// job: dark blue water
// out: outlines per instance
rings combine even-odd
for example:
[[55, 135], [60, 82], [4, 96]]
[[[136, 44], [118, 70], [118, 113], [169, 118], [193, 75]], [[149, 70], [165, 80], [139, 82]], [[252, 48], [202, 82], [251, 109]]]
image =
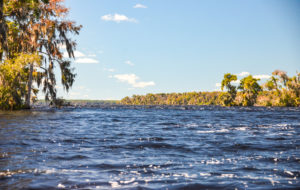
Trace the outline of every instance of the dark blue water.
[[236, 189], [296, 189], [300, 187], [300, 108], [229, 108], [207, 107], [190, 107], [186, 108], [176, 107], [161, 109], [155, 107], [147, 109], [142, 107], [136, 108], [113, 107], [107, 108], [49, 110], [18, 112], [0, 112], [0, 189], [113, 189]]

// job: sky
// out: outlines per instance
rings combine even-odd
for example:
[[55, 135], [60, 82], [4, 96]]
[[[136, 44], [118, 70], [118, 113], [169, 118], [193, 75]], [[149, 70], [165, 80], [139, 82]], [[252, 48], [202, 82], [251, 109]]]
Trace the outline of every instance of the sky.
[[76, 59], [72, 61], [77, 75], [75, 83], [68, 94], [64, 92], [58, 83], [58, 96], [68, 99], [83, 99], [118, 100], [134, 94], [143, 95], [149, 93], [163, 93], [220, 90], [220, 83], [225, 73], [237, 74], [239, 79], [251, 74], [261, 79], [263, 84], [275, 69], [287, 71], [288, 75], [295, 75], [300, 69], [300, 1], [292, 0], [155, 0], [66, 0], [64, 5], [70, 9], [68, 18], [83, 26], [79, 36], [74, 37], [78, 45], [75, 53]]

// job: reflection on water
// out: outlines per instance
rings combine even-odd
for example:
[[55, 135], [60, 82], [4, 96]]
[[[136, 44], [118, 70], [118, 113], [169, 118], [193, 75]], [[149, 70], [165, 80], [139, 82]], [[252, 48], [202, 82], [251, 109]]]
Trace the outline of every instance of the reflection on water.
[[297, 189], [300, 185], [300, 108], [230, 108], [208, 107], [153, 107], [149, 109], [142, 107], [125, 107], [102, 108], [27, 111], [23, 112], [0, 112], [0, 189], [109, 189], [113, 188], [128, 189], [144, 188], [149, 189], [165, 188], [172, 189], [199, 189], [203, 188], [214, 189]]

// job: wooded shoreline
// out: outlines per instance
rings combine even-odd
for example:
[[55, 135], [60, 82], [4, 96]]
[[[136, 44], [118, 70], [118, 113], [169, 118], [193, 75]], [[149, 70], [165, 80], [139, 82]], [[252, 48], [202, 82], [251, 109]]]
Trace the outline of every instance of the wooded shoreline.
[[[186, 106], [186, 105], [199, 106], [208, 105], [223, 106], [221, 101], [218, 97], [224, 92], [188, 92], [186, 93], [171, 93], [163, 94], [165, 93], [156, 94], [138, 95], [134, 95], [131, 97], [126, 97], [121, 100], [118, 104], [125, 105], [176, 105], [181, 106], [179, 105]], [[280, 98], [274, 92], [262, 91], [257, 98], [257, 102], [252, 106], [275, 107], [299, 107], [300, 105], [285, 105], [282, 103], [280, 103]], [[237, 102], [241, 102], [242, 94], [237, 92]], [[239, 104], [234, 105], [235, 106], [241, 106], [246, 107]]]
[[[126, 105], [209, 105], [232, 106], [273, 106], [296, 107], [300, 106], [300, 73], [296, 72], [296, 76], [290, 77], [283, 71], [275, 70], [267, 81], [261, 85], [257, 82], [261, 79], [254, 78], [251, 74], [245, 77], [239, 81], [239, 85], [237, 87], [232, 83], [238, 81], [237, 76], [229, 73], [226, 73], [221, 83], [221, 87], [222, 91], [208, 92], [198, 92], [176, 93], [165, 93], [141, 95], [134, 95], [131, 97], [126, 97], [121, 100], [120, 103]], [[226, 88], [227, 91], [223, 92]]]

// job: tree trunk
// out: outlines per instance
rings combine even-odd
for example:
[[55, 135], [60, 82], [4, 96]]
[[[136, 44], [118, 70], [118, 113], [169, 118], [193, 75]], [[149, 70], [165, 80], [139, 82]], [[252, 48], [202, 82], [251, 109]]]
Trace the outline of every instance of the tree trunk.
[[3, 7], [4, 5], [3, 0], [0, 0], [0, 20], [1, 26], [3, 22], [4, 24], [3, 15]]
[[[4, 3], [3, 5], [3, 0], [0, 0], [0, 42], [3, 49], [5, 49], [6, 34], [5, 29], [5, 24], [3, 16], [3, 9]], [[0, 54], [0, 61], [2, 61], [3, 53], [2, 51]]]
[[30, 109], [31, 107], [31, 97], [32, 81], [33, 67], [33, 63], [31, 63], [30, 66], [29, 76], [28, 85], [28, 90], [26, 98], [26, 102], [25, 105], [27, 109]]

